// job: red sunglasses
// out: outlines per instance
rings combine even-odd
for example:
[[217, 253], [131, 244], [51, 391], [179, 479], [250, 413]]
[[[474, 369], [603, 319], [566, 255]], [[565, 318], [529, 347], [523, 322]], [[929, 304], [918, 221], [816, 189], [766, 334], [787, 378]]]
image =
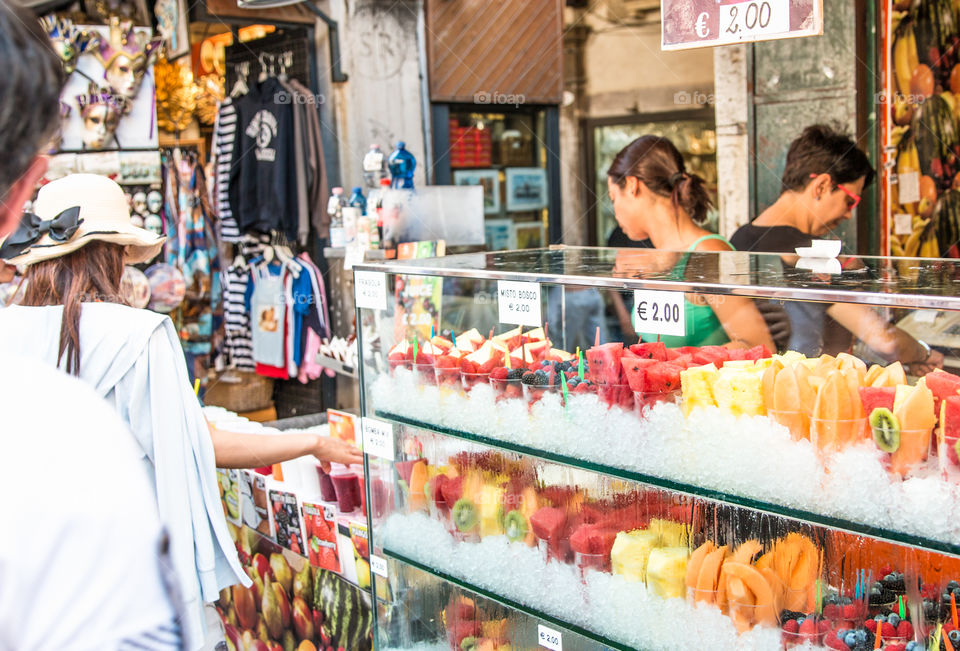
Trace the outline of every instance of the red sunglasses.
[[[848, 197], [847, 202], [848, 210], [852, 210], [857, 207], [861, 200], [861, 196], [853, 193], [838, 183], [834, 186], [844, 192]], [[813, 179], [817, 178], [818, 174], [811, 173], [809, 178]]]

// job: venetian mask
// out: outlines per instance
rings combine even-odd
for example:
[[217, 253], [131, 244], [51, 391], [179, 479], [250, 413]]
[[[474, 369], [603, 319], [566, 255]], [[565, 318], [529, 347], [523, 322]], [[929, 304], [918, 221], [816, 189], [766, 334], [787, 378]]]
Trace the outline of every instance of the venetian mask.
[[77, 61], [84, 52], [96, 50], [100, 42], [100, 35], [95, 32], [90, 32], [77, 28], [69, 18], [59, 17], [51, 14], [40, 19], [41, 25], [50, 39], [54, 50], [61, 60], [65, 71], [69, 75], [76, 69]]
[[133, 210], [138, 214], [146, 214], [147, 210], [147, 194], [141, 191], [134, 194], [133, 197]]
[[131, 214], [130, 221], [131, 225], [140, 228], [144, 228], [144, 221], [142, 217], [138, 214]]
[[83, 129], [82, 140], [86, 149], [97, 150], [103, 149], [108, 146], [113, 137], [123, 112], [123, 103], [109, 93], [93, 92], [87, 95], [78, 96], [77, 100], [83, 121]]
[[162, 234], [162, 221], [158, 214], [150, 214], [144, 220], [144, 226], [146, 229], [159, 235]]
[[159, 213], [162, 207], [163, 201], [162, 195], [159, 191], [153, 190], [146, 195], [146, 206], [150, 213]]
[[117, 18], [112, 18], [109, 27], [109, 38], [105, 41], [101, 40], [99, 47], [95, 54], [105, 70], [104, 76], [113, 92], [129, 101], [134, 99], [138, 93], [144, 76], [156, 57], [158, 49], [162, 41], [158, 39], [148, 40], [146, 33], [136, 31], [130, 21], [121, 21]]

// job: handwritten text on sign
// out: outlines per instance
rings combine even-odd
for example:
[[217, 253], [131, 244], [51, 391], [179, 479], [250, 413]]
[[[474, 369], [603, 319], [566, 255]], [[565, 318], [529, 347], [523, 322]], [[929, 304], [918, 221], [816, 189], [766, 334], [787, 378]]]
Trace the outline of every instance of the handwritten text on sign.
[[360, 271], [354, 273], [356, 307], [377, 310], [385, 310], [387, 306], [386, 291], [386, 275], [382, 272]]
[[538, 624], [538, 640], [539, 646], [549, 649], [552, 651], [562, 651], [562, 638], [561, 633], [541, 624]]
[[653, 334], [675, 336], [685, 336], [685, 301], [683, 292], [656, 291], [652, 290], [636, 290], [634, 294], [634, 322], [636, 331], [641, 334]]
[[365, 417], [362, 422], [363, 453], [394, 461], [394, 442], [393, 427], [391, 423]]
[[822, 34], [823, 25], [822, 0], [661, 0], [662, 49], [667, 50], [711, 46], [733, 43], [775, 39]]
[[498, 281], [498, 296], [499, 318], [500, 323], [534, 327], [542, 326], [541, 303], [541, 289], [539, 283], [534, 283], [507, 281]]
[[370, 559], [370, 568], [375, 574], [384, 578], [388, 578], [386, 559], [383, 558], [374, 554], [370, 554], [369, 561]]

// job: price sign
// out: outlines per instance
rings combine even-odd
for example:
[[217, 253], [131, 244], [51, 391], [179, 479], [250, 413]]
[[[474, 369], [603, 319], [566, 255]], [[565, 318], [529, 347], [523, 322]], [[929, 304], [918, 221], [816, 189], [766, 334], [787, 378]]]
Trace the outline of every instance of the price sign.
[[920, 191], [919, 186], [920, 174], [916, 171], [903, 173], [898, 175], [898, 199], [901, 204], [917, 203], [920, 199]]
[[634, 324], [637, 332], [643, 334], [654, 334], [674, 336], [682, 336], [686, 335], [685, 326], [685, 301], [683, 292], [656, 291], [652, 290], [636, 290], [634, 294]]
[[713, 46], [724, 44], [823, 34], [822, 0], [661, 0], [662, 49], [666, 50]]
[[909, 235], [913, 232], [912, 223], [912, 216], [907, 213], [898, 213], [894, 215], [894, 235]]
[[369, 560], [371, 569], [373, 573], [383, 578], [388, 578], [387, 567], [387, 560], [374, 554], [370, 554]]
[[506, 324], [536, 327], [542, 326], [541, 305], [541, 289], [539, 283], [534, 283], [507, 281], [498, 281], [498, 294], [499, 322]]
[[392, 424], [365, 416], [362, 420], [362, 436], [364, 453], [392, 461], [394, 460], [394, 437]]
[[362, 271], [354, 271], [355, 299], [356, 307], [378, 310], [385, 310], [387, 306], [386, 291], [386, 274], [382, 272]]
[[546, 648], [552, 651], [562, 651], [562, 638], [561, 633], [539, 623], [538, 628], [538, 642], [540, 647]]

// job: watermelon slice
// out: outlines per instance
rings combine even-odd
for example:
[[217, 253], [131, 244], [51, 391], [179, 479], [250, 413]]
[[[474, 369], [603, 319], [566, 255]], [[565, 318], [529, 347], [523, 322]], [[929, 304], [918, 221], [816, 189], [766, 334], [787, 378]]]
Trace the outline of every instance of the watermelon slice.
[[463, 487], [462, 477], [447, 477], [437, 488], [442, 495], [444, 502], [448, 505], [454, 505], [462, 497]]
[[860, 387], [859, 392], [864, 414], [867, 418], [875, 408], [882, 407], [893, 411], [896, 389], [893, 387]]
[[650, 342], [648, 343], [640, 343], [629, 346], [629, 350], [639, 357], [647, 359], [653, 359], [659, 361], [668, 361], [668, 353], [664, 342]]
[[757, 361], [771, 357], [772, 353], [763, 345], [759, 345], [742, 352], [743, 356], [742, 359], [747, 360]]
[[580, 554], [601, 555], [609, 555], [615, 540], [618, 530], [614, 528], [607, 528], [592, 524], [584, 524], [577, 528], [570, 537], [570, 546], [572, 550]]
[[624, 356], [621, 360], [622, 371], [630, 387], [631, 391], [646, 391], [646, 374], [645, 370], [652, 365], [658, 364], [657, 360], [649, 359], [641, 359], [637, 357], [628, 357]]
[[674, 364], [667, 362], [660, 362], [644, 369], [646, 377], [646, 392], [667, 393], [681, 389], [680, 374], [683, 368]]
[[672, 363], [685, 369], [697, 365], [694, 359], [692, 354], [682, 354], [669, 361]]
[[437, 508], [441, 511], [445, 512], [449, 510], [449, 507], [444, 496], [444, 487], [449, 479], [445, 474], [437, 474], [430, 482], [431, 496]]
[[940, 401], [952, 396], [957, 396], [960, 391], [960, 376], [941, 370], [933, 371], [925, 376], [926, 384], [933, 394], [935, 401], [935, 413], [940, 414]]
[[530, 523], [534, 533], [538, 538], [546, 540], [552, 540], [558, 538], [562, 532], [566, 523], [567, 516], [565, 510], [555, 507], [541, 507], [530, 517]]
[[621, 368], [620, 361], [623, 356], [623, 344], [619, 342], [612, 342], [590, 348], [586, 353], [587, 359], [590, 369], [591, 379], [599, 384], [619, 384], [621, 380]]
[[960, 467], [960, 459], [958, 459], [957, 443], [960, 438], [960, 396], [949, 396], [943, 400], [941, 405], [940, 422], [941, 431], [946, 449], [946, 457], [954, 467]]
[[704, 365], [712, 363], [719, 368], [722, 367], [723, 363], [731, 359], [730, 353], [729, 349], [719, 346], [706, 346], [701, 348], [693, 354], [693, 359], [696, 365]]
[[409, 485], [411, 479], [413, 467], [422, 460], [417, 459], [415, 460], [401, 461], [394, 464], [397, 471], [401, 478]]

